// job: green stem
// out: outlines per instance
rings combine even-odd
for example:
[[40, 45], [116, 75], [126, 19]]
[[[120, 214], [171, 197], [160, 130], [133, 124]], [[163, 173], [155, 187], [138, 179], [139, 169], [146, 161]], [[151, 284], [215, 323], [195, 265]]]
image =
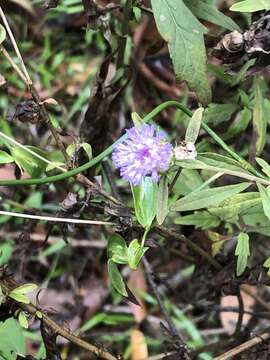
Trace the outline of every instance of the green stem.
[[[48, 177], [33, 179], [11, 180], [0, 180], [0, 186], [6, 186], [10, 185], [14, 186], [19, 185], [37, 185], [42, 184], [51, 183], [73, 177], [87, 170], [92, 167], [111, 154], [114, 148], [119, 144], [126, 140], [127, 136], [126, 133], [101, 153], [91, 160], [85, 164], [79, 167], [58, 175]], [[262, 177], [262, 175], [256, 171], [253, 167], [230, 148], [216, 133], [205, 124], [203, 122], [202, 126], [205, 131], [207, 131], [210, 136], [228, 153], [235, 159], [243, 164], [245, 164], [245, 168], [257, 176]], [[163, 103], [158, 106], [143, 118], [143, 120], [146, 124], [148, 122], [165, 109], [169, 107], [175, 106], [186, 114], [191, 117], [192, 116], [192, 112], [179, 102], [171, 100]]]

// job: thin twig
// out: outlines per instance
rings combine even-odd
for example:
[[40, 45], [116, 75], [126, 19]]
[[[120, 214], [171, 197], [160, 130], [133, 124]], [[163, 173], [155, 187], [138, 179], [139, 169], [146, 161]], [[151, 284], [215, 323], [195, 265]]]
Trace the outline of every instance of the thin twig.
[[28, 81], [27, 79], [21, 70], [16, 64], [11, 57], [3, 45], [0, 45], [0, 50], [10, 64], [19, 76], [24, 83], [28, 86]]
[[27, 84], [30, 85], [32, 84], [32, 81], [29, 75], [27, 70], [20, 52], [14, 37], [8, 22], [6, 17], [3, 11], [1, 5], [0, 8], [0, 15], [4, 24], [11, 41], [17, 56], [19, 60], [22, 67], [23, 72], [27, 81]]
[[170, 334], [171, 335], [173, 339], [177, 339], [180, 343], [183, 351], [183, 359], [190, 359], [189, 355], [187, 353], [187, 348], [185, 343], [183, 339], [179, 333], [178, 332], [167, 311], [162, 301], [161, 297], [154, 280], [153, 277], [153, 271], [150, 265], [145, 256], [142, 259], [143, 264], [145, 269], [147, 278], [150, 286], [154, 294], [159, 305], [161, 311], [167, 323]]
[[260, 343], [269, 339], [270, 337], [270, 332], [265, 332], [264, 334], [258, 335], [251, 339], [245, 342], [234, 348], [219, 356], [214, 358], [213, 360], [225, 360], [230, 359], [237, 355], [238, 354], [243, 352]]
[[101, 221], [85, 220], [69, 218], [52, 217], [48, 216], [43, 216], [20, 213], [19, 213], [7, 211], [0, 211], [0, 215], [2, 215], [16, 217], [28, 219], [32, 219], [44, 221], [60, 222], [78, 224], [82, 224], [103, 225], [114, 225], [114, 223], [110, 222]]
[[[31, 303], [30, 304], [26, 304], [15, 302], [18, 307], [30, 314], [39, 318], [37, 314], [42, 316], [43, 322], [49, 327], [57, 334], [63, 337], [71, 342], [76, 345], [90, 352], [103, 359], [110, 360], [119, 360], [119, 359], [104, 349], [96, 346], [85, 341], [80, 338], [69, 331], [66, 330], [59, 325], [54, 321], [44, 312]], [[9, 279], [4, 279], [3, 276], [0, 280], [0, 284], [2, 289], [8, 295], [12, 290], [18, 286], [13, 279], [7, 278]], [[10, 285], [12, 280], [12, 286]]]

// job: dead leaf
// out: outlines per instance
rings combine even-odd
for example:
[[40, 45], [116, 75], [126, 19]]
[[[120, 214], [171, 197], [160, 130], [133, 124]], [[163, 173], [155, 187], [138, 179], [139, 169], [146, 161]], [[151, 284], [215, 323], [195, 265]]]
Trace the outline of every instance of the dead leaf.
[[148, 358], [148, 350], [146, 340], [144, 335], [140, 330], [134, 329], [131, 333], [131, 349], [132, 347], [131, 356], [131, 360], [142, 360]]

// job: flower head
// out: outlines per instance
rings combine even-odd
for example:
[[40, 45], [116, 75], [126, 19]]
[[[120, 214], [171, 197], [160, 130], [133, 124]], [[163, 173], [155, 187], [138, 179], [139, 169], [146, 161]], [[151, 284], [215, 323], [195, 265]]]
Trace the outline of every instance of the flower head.
[[135, 185], [139, 184], [144, 176], [151, 176], [151, 179], [156, 182], [159, 178], [159, 173], [167, 170], [169, 166], [173, 151], [173, 147], [166, 139], [166, 135], [163, 131], [159, 131], [155, 126], [145, 124], [140, 127], [133, 127], [127, 130], [127, 135], [128, 137], [126, 141], [117, 146], [113, 152], [112, 159], [116, 167], [120, 169], [120, 175], [126, 180]]

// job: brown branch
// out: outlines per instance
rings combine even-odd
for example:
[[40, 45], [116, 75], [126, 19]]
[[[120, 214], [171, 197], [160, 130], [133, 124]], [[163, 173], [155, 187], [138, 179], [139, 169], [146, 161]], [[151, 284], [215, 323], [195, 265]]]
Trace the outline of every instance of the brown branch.
[[265, 332], [264, 334], [258, 335], [251, 339], [245, 342], [234, 348], [219, 356], [214, 358], [213, 360], [225, 360], [230, 359], [237, 355], [238, 354], [243, 352], [260, 343], [269, 339], [270, 337], [270, 332]]
[[[63, 337], [71, 342], [76, 345], [90, 352], [103, 359], [108, 360], [119, 360], [119, 359], [107, 351], [83, 340], [77, 336], [61, 327], [44, 312], [31, 303], [29, 304], [20, 303], [15, 301], [14, 303], [20, 308], [35, 317], [40, 318], [37, 314], [38, 312], [42, 315], [42, 319], [45, 325], [51, 328], [53, 332]], [[0, 285], [4, 293], [7, 295], [15, 288], [19, 286], [10, 276], [4, 274], [1, 268], [0, 277]]]

